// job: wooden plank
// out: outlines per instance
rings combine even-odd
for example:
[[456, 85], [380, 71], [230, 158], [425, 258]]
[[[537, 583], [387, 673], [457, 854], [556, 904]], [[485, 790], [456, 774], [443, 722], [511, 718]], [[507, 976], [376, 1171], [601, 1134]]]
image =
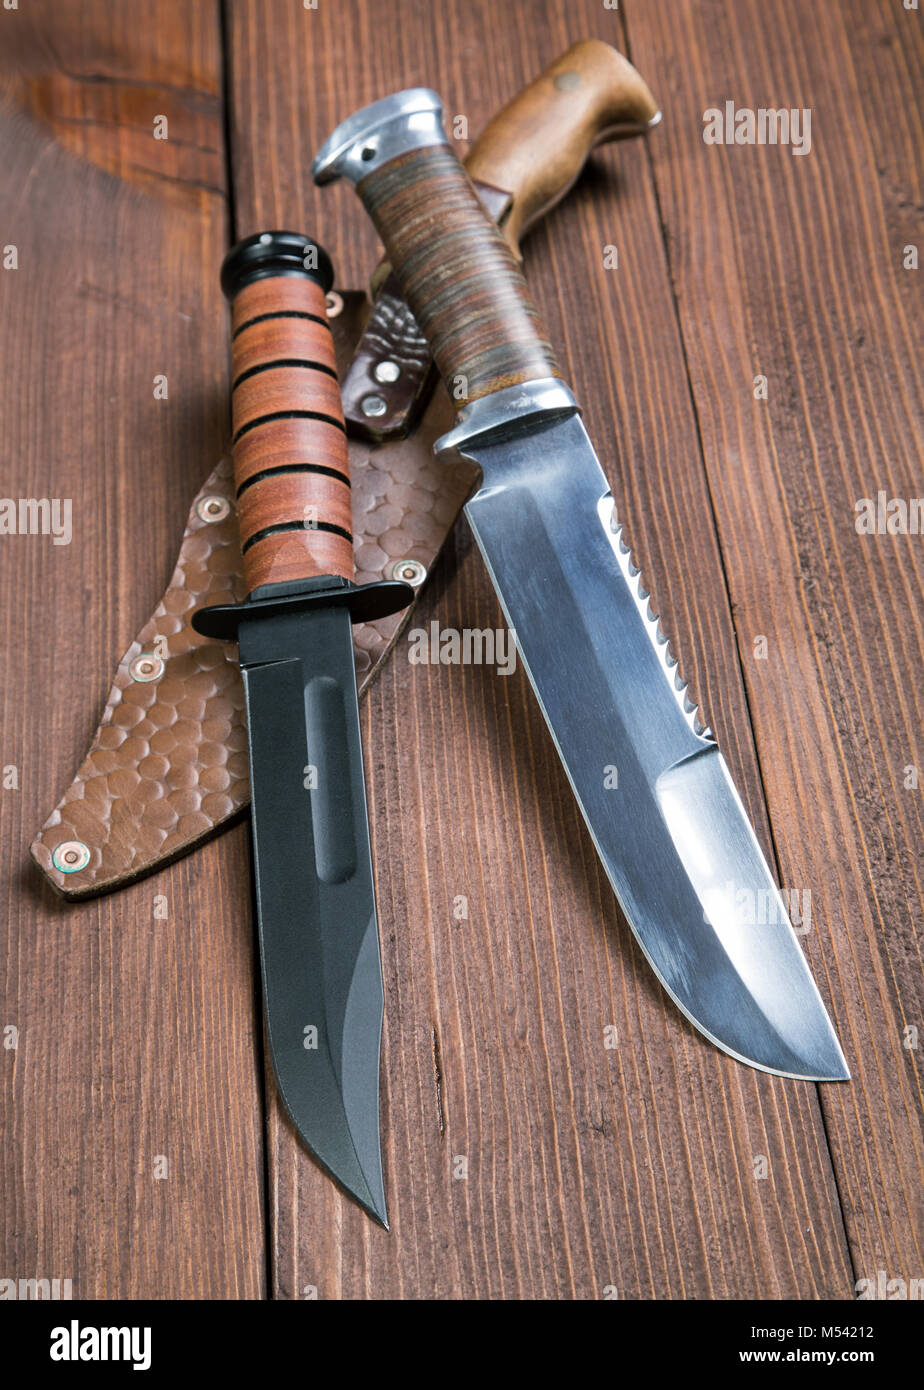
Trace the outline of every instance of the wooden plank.
[[[274, 1099], [269, 1117], [275, 1290], [281, 1297], [602, 1297], [782, 1297], [850, 1296], [851, 1272], [815, 1087], [768, 1078], [734, 1063], [703, 1040], [665, 999], [617, 911], [522, 671], [506, 677], [487, 667], [412, 667], [399, 646], [365, 704], [364, 724], [386, 978], [383, 1127], [393, 1233], [379, 1231], [328, 1181], [296, 1142]], [[769, 834], [647, 155], [637, 144], [609, 153], [529, 245], [528, 272], [563, 363], [587, 407], [587, 419], [687, 672], [700, 692], [767, 847]], [[477, 132], [498, 104], [580, 36], [623, 42], [619, 15], [589, 0], [500, 8], [483, 0], [440, 4], [356, 0], [316, 9], [239, 0], [229, 10], [233, 180], [238, 228], [243, 233], [279, 225], [310, 231], [326, 244], [346, 286], [362, 284], [377, 259], [374, 237], [349, 189], [313, 190], [308, 171], [314, 147], [354, 107], [406, 85], [431, 84]], [[502, 618], [464, 524], [431, 579], [414, 625], [498, 628]], [[603, 247], [618, 244], [620, 271], [604, 270]], [[604, 1047], [605, 1028], [617, 1028], [619, 1049]], [[658, 93], [659, 63], [643, 69]]]
[[[717, 8], [705, 0], [682, 0], [667, 7], [626, 4], [632, 55], [660, 93], [669, 117], [652, 152], [689, 368], [783, 881], [812, 893], [813, 926], [805, 946], [833, 1011], [855, 1077], [851, 1086], [823, 1087], [823, 1104], [857, 1279], [918, 1279], [924, 1266], [924, 1156], [919, 1031], [924, 1009], [921, 936], [924, 847], [921, 593], [924, 559], [920, 534], [857, 534], [855, 504], [863, 497], [914, 498], [924, 493], [924, 402], [921, 271], [904, 268], [907, 245], [920, 245], [924, 190], [920, 96], [924, 55], [921, 14], [884, 0], [768, 7], [753, 0]], [[728, 100], [740, 107], [812, 108], [812, 152], [795, 158], [791, 147], [706, 146], [702, 114]], [[767, 376], [768, 400], [753, 400], [755, 375]], [[767, 659], [754, 658], [757, 636], [766, 637]]]
[[[74, 1297], [260, 1297], [264, 1291], [263, 1152], [245, 830], [112, 898], [77, 905], [58, 902], [28, 863], [28, 843], [88, 746], [114, 663], [164, 589], [190, 498], [221, 454], [226, 422], [226, 325], [216, 274], [226, 242], [219, 16], [213, 5], [99, 3], [65, 6], [37, 0], [0, 16], [2, 244], [18, 248], [18, 268], [0, 271], [3, 493], [20, 497], [73, 499], [73, 542], [56, 546], [49, 535], [0, 535], [2, 765], [17, 768], [18, 788], [0, 792], [3, 861], [0, 1028], [8, 1029], [0, 1059], [3, 1146], [0, 1276], [70, 1280]], [[154, 399], [155, 375], [167, 378], [167, 400]], [[168, 139], [153, 139], [157, 116], [167, 117]]]

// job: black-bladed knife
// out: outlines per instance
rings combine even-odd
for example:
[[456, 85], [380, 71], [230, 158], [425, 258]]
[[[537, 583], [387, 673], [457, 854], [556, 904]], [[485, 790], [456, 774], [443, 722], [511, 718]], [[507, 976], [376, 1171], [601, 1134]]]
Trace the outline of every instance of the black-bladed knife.
[[229, 252], [222, 269], [222, 285], [232, 304], [232, 447], [242, 550], [249, 595], [243, 603], [199, 609], [192, 622], [202, 635], [237, 640], [246, 698], [258, 928], [267, 1031], [279, 1093], [300, 1135], [321, 1163], [377, 1221], [387, 1226], [379, 1128], [379, 1061], [383, 1011], [383, 989], [366, 805], [351, 625], [395, 613], [413, 599], [411, 586], [395, 581], [355, 586], [347, 445], [325, 299], [332, 282], [331, 262], [316, 242], [292, 232], [253, 235]]

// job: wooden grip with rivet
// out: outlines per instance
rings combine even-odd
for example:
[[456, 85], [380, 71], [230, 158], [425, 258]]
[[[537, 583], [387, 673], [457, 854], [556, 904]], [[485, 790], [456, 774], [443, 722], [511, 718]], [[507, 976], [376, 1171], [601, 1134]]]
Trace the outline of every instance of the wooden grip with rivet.
[[486, 212], [458, 158], [446, 143], [435, 143], [410, 149], [374, 168], [356, 183], [357, 191], [376, 226], [393, 269], [457, 408], [488, 394], [535, 379], [561, 375], [521, 271], [506, 241]]
[[511, 249], [519, 256], [519, 242], [525, 231], [559, 201], [577, 179], [592, 149], [607, 142], [645, 133], [659, 120], [658, 106], [645, 80], [621, 53], [600, 39], [585, 39], [574, 44], [529, 85], [516, 95], [488, 124], [465, 159], [465, 169], [473, 181], [500, 187], [511, 195], [511, 206], [501, 225]]
[[249, 238], [231, 250], [222, 268], [222, 285], [232, 305], [232, 449], [238, 517], [245, 575], [249, 592], [263, 585], [329, 575], [353, 579], [354, 569], [348, 452], [332, 338], [326, 314], [326, 296], [333, 278], [328, 257], [315, 243], [294, 233], [272, 232]]

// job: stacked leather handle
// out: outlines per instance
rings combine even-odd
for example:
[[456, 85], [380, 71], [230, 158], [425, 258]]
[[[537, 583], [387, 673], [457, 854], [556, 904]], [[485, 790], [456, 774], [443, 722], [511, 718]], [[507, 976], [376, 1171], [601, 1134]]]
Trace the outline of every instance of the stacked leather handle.
[[[657, 104], [646, 83], [625, 58], [606, 43], [591, 39], [577, 42], [507, 104], [488, 125], [465, 157], [464, 166], [482, 202], [498, 225], [518, 262], [521, 258], [519, 241], [532, 224], [558, 203], [578, 177], [592, 149], [607, 142], [648, 132], [659, 119]], [[349, 433], [378, 441], [406, 434], [428, 394], [432, 356], [386, 259], [372, 277], [376, 300], [357, 352], [341, 384]], [[376, 370], [383, 359], [400, 370], [383, 380]]]
[[536, 379], [561, 376], [521, 271], [507, 242], [489, 217], [454, 152], [445, 144], [433, 144], [398, 155], [357, 182], [357, 190], [379, 233], [396, 276], [457, 407], [494, 392]]
[[348, 451], [332, 339], [326, 313], [326, 295], [333, 279], [329, 259], [318, 245], [295, 233], [269, 232], [239, 243], [224, 261], [221, 283], [232, 305], [232, 446], [240, 535], [248, 591], [267, 584], [331, 575], [352, 579], [354, 571]]

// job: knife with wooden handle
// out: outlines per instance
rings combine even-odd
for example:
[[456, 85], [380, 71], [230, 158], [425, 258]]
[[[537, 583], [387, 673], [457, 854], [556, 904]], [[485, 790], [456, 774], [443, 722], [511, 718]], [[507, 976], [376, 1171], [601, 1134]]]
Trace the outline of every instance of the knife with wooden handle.
[[[610, 141], [646, 133], [660, 121], [660, 111], [646, 83], [624, 56], [601, 40], [582, 40], [571, 47], [492, 118], [463, 163], [488, 212], [497, 221], [511, 249], [519, 260], [521, 236], [569, 192], [594, 148]], [[372, 278], [375, 304], [342, 386], [344, 415], [351, 434], [379, 442], [404, 435], [412, 429], [436, 381], [429, 349], [387, 261], [383, 261]]]

